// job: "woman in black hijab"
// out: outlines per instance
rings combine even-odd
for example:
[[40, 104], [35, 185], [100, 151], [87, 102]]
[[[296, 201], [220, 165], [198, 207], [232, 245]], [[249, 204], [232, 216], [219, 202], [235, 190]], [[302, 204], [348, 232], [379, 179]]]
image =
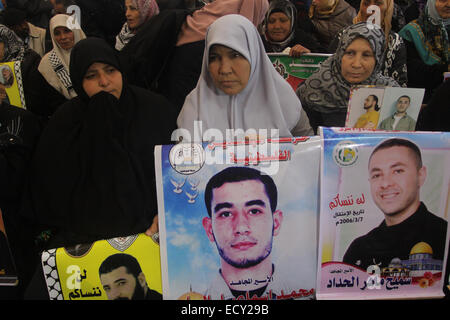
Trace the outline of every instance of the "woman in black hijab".
[[73, 86], [78, 96], [61, 106], [51, 119], [41, 137], [33, 162], [31, 180], [31, 194], [36, 221], [41, 226], [40, 230], [51, 229], [53, 236], [45, 247], [50, 248], [65, 246], [145, 232], [150, 226], [157, 211], [154, 160], [154, 145], [169, 143], [175, 124], [176, 115], [171, 106], [163, 97], [140, 88], [128, 85], [123, 77], [120, 64], [115, 51], [103, 39], [89, 38], [78, 42], [71, 52], [70, 74]]

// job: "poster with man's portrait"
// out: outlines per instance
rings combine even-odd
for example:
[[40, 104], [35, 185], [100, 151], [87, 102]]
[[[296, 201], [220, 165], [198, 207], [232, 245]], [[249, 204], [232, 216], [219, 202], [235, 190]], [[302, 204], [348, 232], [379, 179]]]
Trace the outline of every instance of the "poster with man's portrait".
[[22, 82], [21, 71], [21, 61], [14, 61], [8, 62], [0, 63], [0, 99], [5, 102], [18, 107], [26, 108], [25, 96]]
[[367, 85], [365, 86], [355, 86], [351, 89], [347, 112], [345, 127], [349, 128], [379, 130], [394, 131], [415, 131], [416, 122], [421, 108], [425, 89], [415, 88], [389, 87], [383, 87]]
[[320, 128], [323, 146], [321, 160], [321, 185], [318, 270], [318, 299], [384, 299], [407, 298], [442, 298], [448, 250], [449, 187], [450, 179], [450, 133], [400, 132], [396, 133], [345, 128]]
[[41, 256], [42, 268], [48, 291], [50, 300], [162, 300], [162, 295], [159, 246], [153, 239], [143, 233], [126, 237], [121, 237], [97, 241], [93, 243], [81, 244], [70, 247], [63, 247], [44, 251]]
[[282, 139], [251, 140], [217, 143], [163, 145], [155, 148], [163, 294], [165, 300], [250, 300], [313, 299], [315, 295], [317, 251], [317, 235], [320, 141], [318, 136]]

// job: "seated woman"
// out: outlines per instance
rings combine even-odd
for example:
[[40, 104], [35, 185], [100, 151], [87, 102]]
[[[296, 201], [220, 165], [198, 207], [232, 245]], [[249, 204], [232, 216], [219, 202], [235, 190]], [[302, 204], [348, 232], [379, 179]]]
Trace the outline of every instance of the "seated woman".
[[450, 27], [450, 13], [448, 0], [429, 0], [426, 5], [425, 9], [418, 19], [412, 21], [405, 26], [399, 33], [406, 43], [407, 53], [408, 81], [408, 87], [425, 88], [425, 96], [423, 100], [424, 105], [428, 102], [432, 95], [434, 89], [438, 87], [444, 80], [443, 73], [449, 71], [450, 53], [449, 37]]
[[31, 167], [30, 188], [31, 200], [37, 231], [53, 230], [49, 242], [44, 245], [48, 248], [65, 246], [145, 232], [150, 226], [157, 211], [154, 163], [154, 145], [170, 143], [171, 134], [175, 127], [176, 114], [166, 99], [152, 92], [128, 84], [122, 74], [117, 52], [104, 39], [88, 38], [81, 41], [73, 48], [71, 56], [70, 73], [74, 89], [78, 95], [60, 107], [50, 120], [39, 141]]
[[385, 36], [379, 25], [360, 22], [344, 29], [335, 54], [325, 61], [317, 72], [313, 74], [297, 88], [297, 93], [316, 133], [318, 126], [333, 127], [343, 127], [345, 122], [351, 86], [360, 85], [400, 86], [396, 81], [381, 74], [380, 70], [382, 66], [385, 44]]
[[158, 91], [173, 103], [178, 110], [181, 110], [186, 97], [195, 87], [199, 78], [202, 66], [202, 62], [205, 42], [205, 35], [208, 27], [217, 19], [228, 14], [240, 14], [251, 20], [256, 27], [260, 25], [269, 6], [268, 0], [221, 0], [207, 3], [201, 8], [193, 12], [192, 15], [187, 15], [181, 27], [174, 51], [163, 74]]
[[[178, 127], [189, 130], [190, 136], [182, 138], [194, 138], [194, 130], [218, 129], [223, 138], [228, 138], [227, 129], [257, 130], [266, 128], [268, 136], [272, 129], [279, 129], [279, 137], [287, 137], [308, 135], [312, 133], [308, 120], [295, 93], [287, 82], [276, 71], [266, 53], [260, 36], [255, 26], [243, 16], [231, 14], [217, 19], [208, 30], [205, 41], [205, 49], [201, 75], [196, 87], [187, 97], [177, 121]], [[218, 141], [221, 137], [215, 137]], [[202, 128], [197, 127], [202, 124]]]
[[309, 16], [315, 27], [315, 35], [321, 45], [325, 48], [327, 48], [338, 32], [347, 26], [351, 25], [353, 19], [356, 15], [356, 10], [344, 0], [313, 0], [309, 10]]
[[[360, 8], [357, 16], [354, 18], [353, 23], [366, 22], [373, 15], [368, 13], [367, 12], [368, 6], [375, 5], [380, 8], [380, 22], [386, 38], [386, 48], [384, 58], [384, 64], [381, 69], [382, 74], [395, 80], [400, 86], [407, 87], [407, 74], [406, 47], [402, 38], [396, 33], [392, 29], [391, 25], [394, 6], [394, 0], [363, 0], [360, 4]], [[330, 53], [335, 51], [342, 32], [340, 32], [330, 45], [329, 49]]]
[[297, 11], [293, 3], [288, 0], [275, 0], [270, 2], [270, 5], [265, 17], [263, 24], [263, 31], [262, 38], [266, 52], [284, 52], [287, 48], [290, 56], [297, 57], [304, 53], [308, 53], [312, 52], [317, 53], [322, 52], [326, 52], [319, 44], [317, 40], [311, 35], [298, 28], [297, 23]]
[[[76, 92], [74, 90], [70, 79], [69, 68], [71, 50], [77, 42], [86, 37], [84, 33], [81, 29], [74, 29], [72, 30], [68, 28], [69, 25], [68, 20], [70, 16], [62, 14], [58, 14], [51, 19], [49, 29], [53, 44], [53, 49], [44, 56], [39, 64], [38, 69], [47, 83], [55, 89], [62, 97], [58, 96], [59, 103], [62, 103], [76, 96]], [[51, 101], [53, 99], [47, 99]]]
[[159, 8], [156, 0], [125, 0], [125, 5], [126, 13], [125, 11], [126, 20], [119, 34], [117, 35], [116, 40], [115, 48], [120, 51], [130, 40], [138, 31], [142, 24], [148, 20], [155, 15], [159, 14]]
[[24, 88], [25, 101], [27, 109], [34, 112], [40, 109], [40, 106], [43, 102], [39, 94], [38, 88], [36, 86], [36, 80], [39, 76], [37, 68], [41, 60], [41, 58], [38, 53], [31, 49], [25, 47], [25, 45], [21, 39], [10, 29], [3, 25], [0, 25], [0, 63], [7, 62], [20, 61], [20, 71], [22, 78], [22, 84]]

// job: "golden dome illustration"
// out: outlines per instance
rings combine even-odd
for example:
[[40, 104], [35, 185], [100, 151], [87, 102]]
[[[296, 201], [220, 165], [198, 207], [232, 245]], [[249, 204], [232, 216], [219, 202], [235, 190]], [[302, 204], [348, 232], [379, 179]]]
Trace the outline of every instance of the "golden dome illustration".
[[179, 297], [178, 300], [204, 300], [204, 296], [201, 294], [196, 292], [192, 292], [192, 291], [184, 294]]
[[428, 254], [432, 255], [433, 253], [433, 251], [431, 247], [428, 243], [424, 242], [420, 242], [413, 246], [413, 247], [410, 252], [410, 255], [419, 254]]
[[190, 286], [189, 292], [185, 293], [178, 298], [178, 300], [204, 300], [204, 296], [202, 294], [192, 291], [192, 286]]

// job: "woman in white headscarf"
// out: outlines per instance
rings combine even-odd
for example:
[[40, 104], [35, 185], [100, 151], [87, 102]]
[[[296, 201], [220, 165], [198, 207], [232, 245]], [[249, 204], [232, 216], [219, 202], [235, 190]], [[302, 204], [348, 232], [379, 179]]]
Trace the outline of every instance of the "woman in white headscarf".
[[177, 121], [178, 127], [188, 130], [194, 138], [194, 126], [200, 124], [193, 121], [201, 121], [202, 129], [218, 129], [223, 137], [227, 137], [227, 129], [257, 130], [266, 129], [269, 136], [272, 129], [278, 129], [280, 138], [313, 134], [308, 119], [302, 109], [301, 104], [290, 86], [276, 71], [267, 55], [260, 36], [255, 26], [246, 18], [240, 15], [230, 14], [217, 19], [209, 28], [206, 35], [202, 69], [200, 77], [196, 87], [187, 97]]
[[53, 49], [44, 56], [39, 65], [38, 69], [48, 83], [62, 95], [67, 99], [70, 99], [77, 96], [77, 95], [72, 86], [69, 73], [70, 57], [71, 50], [76, 43], [86, 37], [84, 33], [79, 26], [72, 21], [68, 15], [62, 14], [58, 14], [51, 19], [49, 28], [53, 45]]

